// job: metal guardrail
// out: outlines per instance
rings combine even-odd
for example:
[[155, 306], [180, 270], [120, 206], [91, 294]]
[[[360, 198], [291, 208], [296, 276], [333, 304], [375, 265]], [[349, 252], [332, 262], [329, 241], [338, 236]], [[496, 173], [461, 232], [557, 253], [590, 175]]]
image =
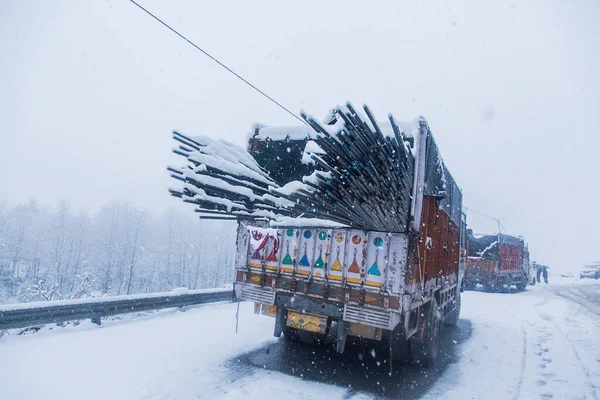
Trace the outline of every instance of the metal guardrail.
[[27, 307], [22, 305], [15, 309], [3, 309], [0, 304], [0, 330], [29, 327], [44, 324], [65, 322], [74, 320], [89, 319], [99, 325], [102, 317], [135, 312], [181, 307], [229, 300], [233, 299], [233, 291], [229, 289], [220, 291], [211, 291], [195, 293], [167, 294], [163, 296], [126, 296], [128, 298], [99, 301], [81, 302], [81, 300], [75, 300], [71, 303], [62, 301], [57, 305], [48, 305]]

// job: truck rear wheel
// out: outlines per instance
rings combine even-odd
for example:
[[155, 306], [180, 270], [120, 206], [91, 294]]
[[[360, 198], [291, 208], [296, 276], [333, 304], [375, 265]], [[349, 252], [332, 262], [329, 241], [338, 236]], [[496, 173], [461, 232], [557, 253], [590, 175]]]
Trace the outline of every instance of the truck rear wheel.
[[294, 342], [314, 344], [320, 344], [325, 342], [326, 336], [320, 334], [304, 330], [289, 327], [285, 327], [283, 331], [284, 336], [284, 340], [290, 342]]
[[284, 340], [289, 341], [293, 341], [295, 342], [300, 341], [300, 337], [298, 329], [293, 328], [286, 326], [283, 329]]
[[436, 365], [439, 349], [439, 345], [441, 332], [441, 327], [437, 301], [434, 297], [430, 302], [426, 313], [427, 317], [425, 329], [426, 331], [422, 340], [412, 339], [410, 342], [412, 361], [427, 368], [434, 368]]
[[393, 363], [397, 363], [404, 364], [410, 363], [411, 359], [410, 342], [408, 342], [404, 333], [404, 329], [403, 324], [400, 324], [394, 331], [390, 332], [391, 348], [393, 360]]
[[476, 284], [474, 284], [470, 281], [468, 280], [464, 280], [462, 286], [463, 289], [467, 291], [470, 291], [475, 290]]
[[460, 292], [457, 292], [456, 305], [456, 306], [455, 310], [454, 310], [448, 314], [444, 322], [445, 324], [454, 326], [455, 325], [456, 325], [459, 319], [461, 307], [461, 296]]
[[498, 289], [496, 285], [488, 284], [490, 283], [485, 282], [484, 284], [483, 282], [484, 290], [485, 292], [490, 293], [494, 293], [498, 292]]

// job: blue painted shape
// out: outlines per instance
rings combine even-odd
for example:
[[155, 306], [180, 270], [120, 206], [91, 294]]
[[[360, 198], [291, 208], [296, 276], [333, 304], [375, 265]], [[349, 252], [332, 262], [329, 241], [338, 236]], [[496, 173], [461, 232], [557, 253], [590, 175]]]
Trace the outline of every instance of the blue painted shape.
[[376, 276], [381, 276], [381, 273], [377, 264], [378, 263], [374, 263], [368, 271], [368, 274]]
[[306, 254], [301, 258], [301, 259], [298, 264], [302, 266], [309, 267], [310, 267], [310, 264]]

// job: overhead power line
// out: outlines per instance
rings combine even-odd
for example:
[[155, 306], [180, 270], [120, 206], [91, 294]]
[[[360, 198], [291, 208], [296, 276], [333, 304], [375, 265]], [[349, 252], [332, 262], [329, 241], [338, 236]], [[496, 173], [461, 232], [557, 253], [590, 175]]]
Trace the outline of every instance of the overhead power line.
[[499, 231], [503, 230], [506, 231], [505, 227], [503, 225], [500, 220], [501, 219], [495, 218], [490, 216], [471, 209], [467, 207], [467, 211], [474, 213], [489, 219], [493, 220], [497, 222]]
[[466, 210], [471, 212], [487, 218], [497, 221], [498, 219], [485, 214], [481, 213], [470, 208], [466, 208], [468, 209]]
[[280, 103], [254, 85], [224, 64], [190, 40], [149, 11], [134, 0], [129, 0], [134, 4], [142, 10], [188, 43], [208, 57], [232, 74], [252, 88], [298, 120], [305, 124], [307, 123]]

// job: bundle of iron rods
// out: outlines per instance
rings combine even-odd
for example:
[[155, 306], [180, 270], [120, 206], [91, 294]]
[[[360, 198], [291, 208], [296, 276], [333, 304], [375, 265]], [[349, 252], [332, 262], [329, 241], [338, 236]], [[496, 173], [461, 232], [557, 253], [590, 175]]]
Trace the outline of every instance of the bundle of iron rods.
[[[302, 182], [293, 182], [281, 187], [269, 178], [269, 174], [250, 158], [244, 157], [236, 166], [231, 163], [232, 157], [221, 157], [210, 150], [210, 142], [195, 139], [176, 132], [173, 136], [181, 145], [172, 151], [188, 160], [184, 168], [168, 167], [172, 177], [185, 183], [182, 188], [170, 189], [171, 194], [197, 206], [196, 211], [210, 218], [260, 218], [275, 219], [283, 217], [301, 217], [325, 219], [360, 229], [393, 232], [403, 232], [407, 230], [414, 172], [414, 159], [403, 135], [391, 114], [388, 117], [394, 135], [385, 136], [368, 106], [363, 106], [366, 119], [349, 103], [344, 106], [336, 108], [327, 124], [323, 124], [301, 112], [302, 117], [317, 134], [316, 142], [325, 153], [311, 155], [317, 170], [312, 175], [304, 177]], [[223, 151], [239, 155], [240, 149], [220, 142], [218, 148]]]

